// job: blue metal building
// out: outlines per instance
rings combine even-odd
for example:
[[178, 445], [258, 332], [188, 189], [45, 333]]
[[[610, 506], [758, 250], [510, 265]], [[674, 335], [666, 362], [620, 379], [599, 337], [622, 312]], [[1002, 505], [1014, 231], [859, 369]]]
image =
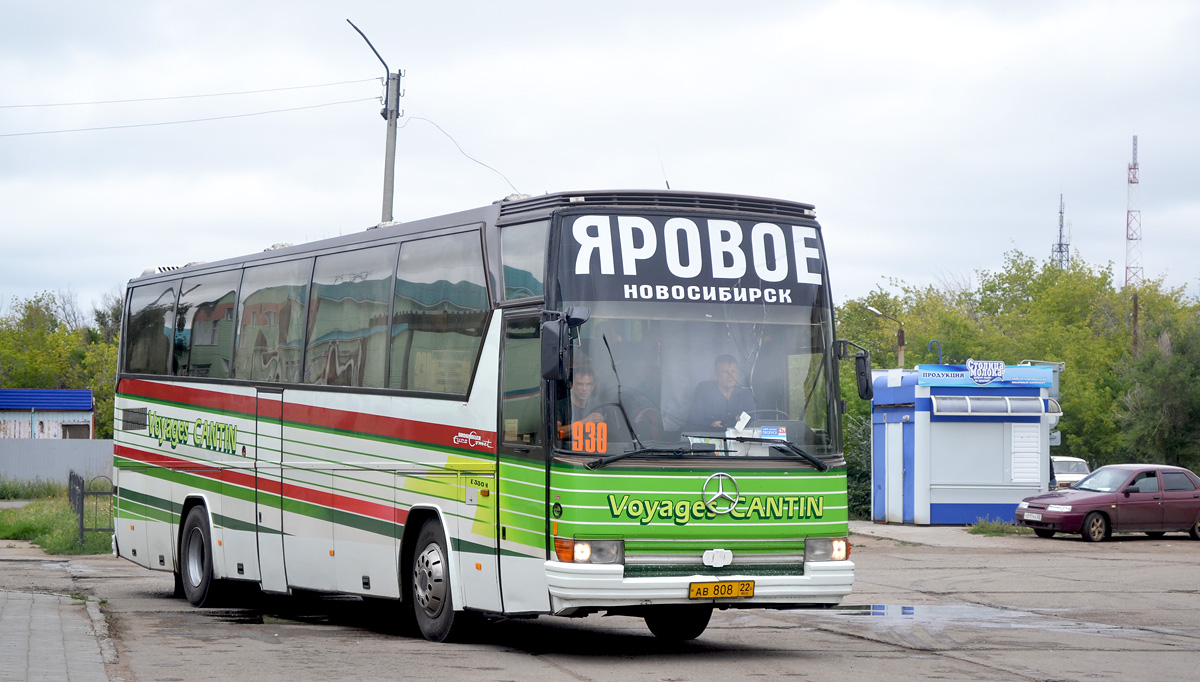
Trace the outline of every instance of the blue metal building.
[[92, 438], [94, 433], [94, 403], [92, 390], [28, 389], [0, 389], [0, 438]]
[[1050, 431], [1062, 414], [1058, 403], [1049, 396], [1054, 382], [1050, 366], [1005, 366], [1003, 362], [968, 360], [967, 365], [920, 365], [914, 370], [874, 371], [874, 396], [872, 403], [872, 519], [877, 522], [929, 525], [970, 524], [982, 519], [1014, 522], [1016, 506], [1022, 498], [1048, 490]]

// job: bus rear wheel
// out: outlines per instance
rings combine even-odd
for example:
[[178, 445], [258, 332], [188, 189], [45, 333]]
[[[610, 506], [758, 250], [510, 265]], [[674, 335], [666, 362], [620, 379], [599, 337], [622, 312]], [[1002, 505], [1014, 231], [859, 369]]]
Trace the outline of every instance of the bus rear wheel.
[[456, 614], [453, 608], [447, 549], [441, 524], [435, 520], [429, 520], [421, 527], [413, 556], [411, 572], [412, 604], [417, 624], [423, 636], [430, 641], [441, 642], [451, 639], [462, 630], [463, 613]]
[[219, 581], [214, 577], [213, 568], [211, 534], [208, 524], [207, 514], [204, 506], [196, 506], [190, 510], [184, 521], [180, 545], [180, 579], [184, 595], [193, 606], [201, 607], [214, 604], [219, 593]]
[[644, 618], [647, 626], [654, 635], [661, 639], [680, 642], [695, 639], [703, 633], [709, 623], [713, 610], [713, 605], [689, 605], [666, 605], [652, 608], [645, 613]]

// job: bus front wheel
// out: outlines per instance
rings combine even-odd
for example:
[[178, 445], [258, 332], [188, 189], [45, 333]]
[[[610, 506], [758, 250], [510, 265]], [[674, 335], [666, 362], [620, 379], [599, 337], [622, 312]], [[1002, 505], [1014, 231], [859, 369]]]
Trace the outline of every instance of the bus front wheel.
[[435, 520], [429, 520], [420, 528], [412, 563], [412, 585], [413, 607], [419, 629], [424, 637], [430, 641], [441, 642], [452, 638], [461, 628], [456, 628], [456, 614], [453, 609], [447, 550], [441, 524]]
[[218, 592], [218, 580], [214, 579], [213, 568], [211, 534], [208, 524], [206, 509], [202, 506], [196, 506], [191, 509], [185, 519], [181, 535], [180, 550], [180, 579], [184, 595], [193, 606], [202, 607], [214, 603]]
[[666, 605], [652, 608], [643, 616], [647, 626], [654, 635], [661, 639], [681, 642], [698, 638], [708, 626], [713, 610], [712, 605]]

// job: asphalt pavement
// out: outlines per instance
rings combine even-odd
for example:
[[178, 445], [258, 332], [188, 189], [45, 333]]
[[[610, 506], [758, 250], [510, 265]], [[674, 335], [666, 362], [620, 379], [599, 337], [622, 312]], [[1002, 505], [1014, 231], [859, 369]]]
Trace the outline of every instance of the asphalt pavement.
[[[61, 680], [77, 682], [108, 679], [104, 663], [115, 663], [117, 654], [108, 634], [107, 625], [96, 598], [75, 590], [83, 590], [72, 575], [91, 570], [87, 567], [88, 557], [62, 557], [50, 556], [26, 542], [0, 539], [0, 682], [36, 680]], [[890, 539], [898, 542], [939, 547], [985, 547], [995, 543], [997, 539], [972, 535], [963, 527], [926, 527], [877, 524], [869, 522], [850, 522], [851, 535]]]

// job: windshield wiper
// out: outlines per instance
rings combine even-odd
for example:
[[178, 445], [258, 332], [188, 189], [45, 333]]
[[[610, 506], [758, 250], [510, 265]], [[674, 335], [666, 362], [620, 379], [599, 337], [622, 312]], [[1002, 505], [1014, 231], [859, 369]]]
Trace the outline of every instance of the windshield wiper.
[[590, 471], [632, 456], [644, 454], [669, 454], [678, 457], [688, 454], [728, 453], [733, 451], [711, 448], [698, 448], [682, 445], [674, 448], [660, 447], [641, 447], [625, 452], [597, 459], [584, 464]]
[[644, 449], [642, 444], [636, 433], [625, 409], [621, 391], [621, 383], [614, 356], [609, 345], [606, 335], [602, 334], [601, 339], [607, 352], [616, 382], [617, 394], [617, 406], [624, 422], [629, 431], [633, 444], [636, 445], [638, 450]]
[[778, 451], [803, 458], [814, 466], [819, 472], [827, 472], [830, 468], [829, 464], [787, 440], [739, 436], [699, 436], [701, 437], [718, 438], [743, 443], [750, 443], [765, 444]]

